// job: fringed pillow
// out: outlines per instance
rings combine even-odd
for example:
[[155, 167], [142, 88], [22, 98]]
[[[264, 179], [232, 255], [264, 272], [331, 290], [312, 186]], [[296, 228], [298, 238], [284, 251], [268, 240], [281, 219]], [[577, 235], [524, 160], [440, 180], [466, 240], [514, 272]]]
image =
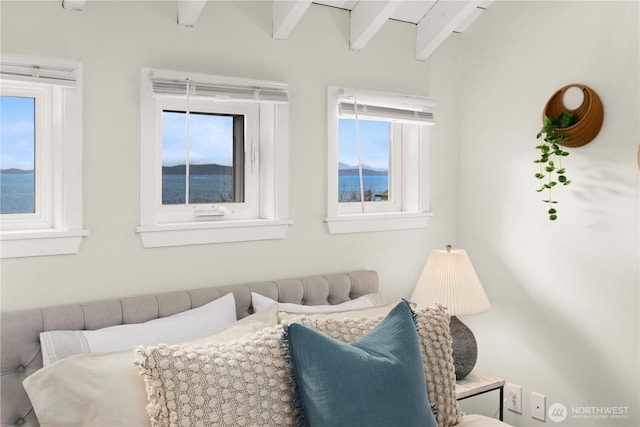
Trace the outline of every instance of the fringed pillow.
[[298, 426], [367, 427], [409, 426], [416, 427], [435, 427], [436, 423], [427, 395], [420, 345], [412, 312], [407, 302], [401, 302], [374, 328], [355, 343], [343, 343], [309, 327], [296, 323], [286, 326], [282, 344], [287, 350], [291, 374], [294, 379], [296, 402], [299, 406]]
[[[452, 427], [461, 421], [463, 414], [456, 399], [455, 388], [455, 374], [449, 330], [449, 321], [450, 317], [446, 309], [440, 305], [414, 309], [427, 386], [428, 397], [439, 427]], [[295, 319], [287, 320], [284, 324], [296, 322], [309, 326], [338, 340], [347, 343], [355, 342], [375, 327], [385, 316], [380, 316], [368, 318], [336, 319], [326, 318], [320, 319], [302, 316]]]
[[149, 404], [147, 408], [153, 427], [168, 426], [250, 426], [254, 425], [287, 426], [294, 425], [292, 383], [286, 369], [283, 351], [279, 345], [282, 334], [282, 326], [275, 326], [253, 333], [236, 342], [215, 346], [172, 346], [162, 345], [136, 349], [137, 358], [136, 363], [146, 382]]

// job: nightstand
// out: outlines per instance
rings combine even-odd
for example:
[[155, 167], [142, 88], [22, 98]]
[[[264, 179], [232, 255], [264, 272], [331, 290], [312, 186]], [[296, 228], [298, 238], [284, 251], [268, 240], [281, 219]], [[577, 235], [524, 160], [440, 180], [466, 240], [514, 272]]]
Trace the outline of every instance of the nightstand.
[[496, 390], [499, 390], [499, 419], [503, 421], [503, 412], [504, 388], [505, 380], [500, 378], [494, 377], [480, 373], [476, 371], [473, 371], [462, 379], [456, 381], [456, 399], [461, 400]]

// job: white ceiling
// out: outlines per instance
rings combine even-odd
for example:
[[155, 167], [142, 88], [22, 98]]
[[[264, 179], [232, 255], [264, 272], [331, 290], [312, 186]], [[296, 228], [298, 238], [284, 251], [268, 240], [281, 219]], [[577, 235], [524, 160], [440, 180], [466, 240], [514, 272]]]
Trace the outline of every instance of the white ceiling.
[[[322, 1], [300, 0], [272, 0], [273, 22], [272, 36], [277, 39], [286, 39], [293, 30], [312, 3], [324, 6], [341, 8], [350, 11], [350, 48], [357, 51], [365, 49], [367, 44], [389, 19], [401, 21], [416, 25], [416, 60], [425, 60], [453, 32], [464, 32], [473, 21], [491, 4], [493, 0], [326, 0]], [[177, 16], [177, 24], [185, 26], [195, 26], [202, 11], [209, 0], [176, 0]], [[87, 0], [62, 0], [64, 9], [83, 10]]]

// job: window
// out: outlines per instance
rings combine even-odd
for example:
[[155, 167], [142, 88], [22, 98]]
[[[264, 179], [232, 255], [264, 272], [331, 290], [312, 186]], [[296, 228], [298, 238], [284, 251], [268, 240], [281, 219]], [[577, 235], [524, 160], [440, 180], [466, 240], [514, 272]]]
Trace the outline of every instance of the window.
[[82, 117], [81, 64], [77, 61], [19, 55], [3, 54], [0, 66], [0, 124], [1, 128], [0, 151], [0, 211], [2, 258], [77, 253], [83, 236], [89, 233], [82, 229]]
[[329, 87], [328, 92], [328, 180], [327, 223], [331, 234], [426, 227], [430, 215], [428, 205], [428, 126], [433, 125], [433, 102], [426, 98], [385, 93]]
[[144, 247], [151, 247], [283, 238], [290, 223], [288, 216], [288, 90], [287, 84], [160, 70], [143, 69], [141, 86], [141, 202], [139, 231]]

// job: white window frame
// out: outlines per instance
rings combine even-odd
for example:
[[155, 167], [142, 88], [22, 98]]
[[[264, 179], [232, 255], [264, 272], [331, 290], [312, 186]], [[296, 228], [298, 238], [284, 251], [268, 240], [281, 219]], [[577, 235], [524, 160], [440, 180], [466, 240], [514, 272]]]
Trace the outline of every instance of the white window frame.
[[[330, 234], [335, 234], [425, 228], [431, 215], [428, 196], [429, 126], [434, 125], [433, 114], [435, 104], [430, 99], [423, 97], [336, 87], [329, 87], [327, 91], [328, 144], [327, 215], [325, 219]], [[338, 118], [343, 117], [354, 117], [341, 111], [340, 103], [357, 105], [358, 119], [372, 119], [392, 122], [392, 148], [390, 152], [390, 182], [396, 195], [395, 200], [390, 202], [338, 203], [339, 181], [338, 154]]]
[[[138, 230], [144, 248], [275, 239], [284, 238], [292, 222], [289, 218], [289, 152], [289, 121], [288, 84], [282, 83], [146, 68], [141, 69], [141, 139], [140, 214]], [[236, 108], [257, 110], [257, 120], [253, 128], [245, 122], [245, 159], [258, 175], [250, 191], [258, 191], [257, 208], [251, 216], [244, 215], [232, 206], [214, 205], [207, 209], [195, 204], [197, 212], [173, 219], [166, 215], [167, 207], [162, 205], [162, 156], [161, 117], [164, 103], [186, 100], [186, 90], [183, 95], [178, 87], [185, 82], [193, 82], [196, 86], [195, 92], [188, 97], [190, 105], [207, 107], [207, 111], [222, 113]], [[202, 84], [203, 90], [199, 91], [198, 84]]]
[[82, 228], [82, 66], [79, 61], [28, 55], [2, 54], [0, 62], [0, 87], [2, 95], [31, 97], [36, 99], [35, 124], [36, 139], [35, 144], [36, 178], [35, 193], [36, 211], [31, 214], [0, 214], [0, 258], [10, 258], [78, 253], [82, 239], [89, 231]]

